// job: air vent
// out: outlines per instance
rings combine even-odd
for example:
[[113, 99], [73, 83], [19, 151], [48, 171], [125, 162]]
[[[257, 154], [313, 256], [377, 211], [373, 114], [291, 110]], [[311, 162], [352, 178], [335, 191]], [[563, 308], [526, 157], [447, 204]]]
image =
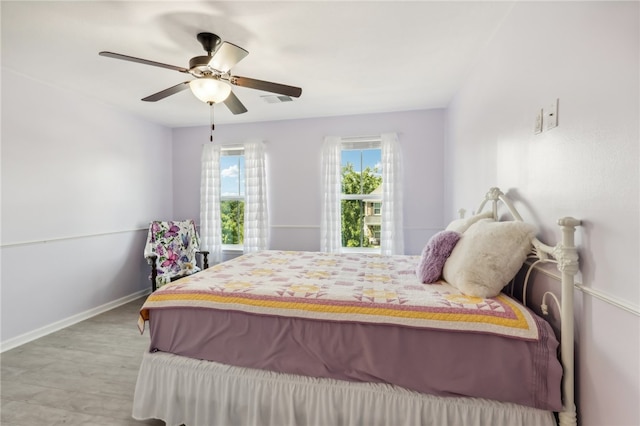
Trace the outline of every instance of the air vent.
[[267, 103], [280, 103], [289, 102], [293, 101], [293, 98], [289, 96], [283, 95], [265, 95], [260, 97]]

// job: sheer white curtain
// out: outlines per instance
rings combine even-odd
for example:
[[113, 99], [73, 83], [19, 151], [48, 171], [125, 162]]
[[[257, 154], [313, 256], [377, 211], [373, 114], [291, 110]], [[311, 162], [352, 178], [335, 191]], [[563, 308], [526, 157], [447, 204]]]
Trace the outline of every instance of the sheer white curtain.
[[245, 196], [244, 229], [244, 253], [248, 253], [263, 250], [268, 248], [268, 216], [265, 159], [265, 153], [263, 141], [250, 141], [245, 144], [244, 157], [245, 155]]
[[209, 258], [211, 264], [219, 263], [222, 259], [220, 200], [220, 147], [211, 143], [203, 145], [201, 161], [200, 233], [201, 249], [210, 251]]
[[382, 220], [381, 231], [381, 253], [385, 255], [404, 254], [403, 217], [402, 161], [400, 145], [396, 133], [386, 133], [381, 135], [382, 187], [383, 193], [381, 211]]
[[340, 200], [341, 190], [341, 139], [338, 137], [326, 137], [323, 144], [321, 165], [322, 179], [322, 204], [321, 227], [321, 252], [339, 252], [341, 248], [341, 204]]

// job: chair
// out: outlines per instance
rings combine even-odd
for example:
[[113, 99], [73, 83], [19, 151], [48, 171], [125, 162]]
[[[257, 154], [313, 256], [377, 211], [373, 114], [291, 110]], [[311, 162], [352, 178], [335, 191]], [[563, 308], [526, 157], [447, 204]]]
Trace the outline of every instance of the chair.
[[208, 268], [208, 251], [199, 250], [200, 243], [194, 220], [186, 220], [184, 221], [154, 221], [150, 223], [144, 255], [151, 267], [151, 273], [150, 278], [153, 291], [167, 283], [199, 271], [196, 260], [196, 254], [202, 255], [202, 269]]

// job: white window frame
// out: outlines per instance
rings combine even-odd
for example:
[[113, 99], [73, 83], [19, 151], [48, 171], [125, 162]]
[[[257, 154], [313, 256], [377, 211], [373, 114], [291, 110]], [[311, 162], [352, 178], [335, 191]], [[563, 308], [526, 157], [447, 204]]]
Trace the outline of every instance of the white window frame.
[[[225, 156], [244, 156], [244, 147], [232, 145], [233, 146], [225, 146], [221, 147], [221, 159]], [[242, 253], [244, 248], [244, 244], [222, 244], [222, 249], [223, 253]], [[241, 201], [245, 202], [246, 190], [242, 191], [245, 195], [224, 196], [221, 192], [220, 197], [220, 214], [222, 214], [222, 203], [226, 201]], [[239, 177], [238, 181], [239, 185], [243, 182], [246, 182], [246, 175], [242, 178]], [[238, 188], [238, 193], [241, 193], [240, 188]], [[222, 168], [220, 168], [220, 173], [222, 173]], [[222, 223], [219, 224], [222, 228]], [[222, 181], [222, 174], [220, 178]], [[222, 236], [222, 229], [221, 234]]]
[[[381, 138], [377, 136], [371, 137], [364, 137], [341, 138], [341, 156], [343, 151], [350, 150], [356, 150], [360, 151], [370, 149], [378, 149], [382, 152], [382, 142]], [[380, 195], [376, 194], [343, 194], [341, 191], [340, 196], [340, 201], [345, 200], [359, 200], [363, 202], [379, 200]], [[346, 253], [381, 253], [381, 247], [346, 247], [342, 246], [340, 251]]]

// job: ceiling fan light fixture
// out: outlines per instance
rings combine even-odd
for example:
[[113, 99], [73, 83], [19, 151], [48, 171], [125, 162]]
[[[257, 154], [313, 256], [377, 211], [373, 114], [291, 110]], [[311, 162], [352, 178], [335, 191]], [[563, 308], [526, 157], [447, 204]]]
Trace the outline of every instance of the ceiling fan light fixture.
[[231, 92], [231, 87], [227, 84], [216, 78], [212, 77], [200, 77], [202, 78], [195, 79], [189, 82], [189, 86], [193, 94], [201, 101], [207, 103], [220, 103], [227, 99], [227, 98]]
[[185, 81], [141, 99], [145, 102], [155, 102], [183, 91], [189, 87], [194, 95], [200, 100], [211, 105], [215, 103], [224, 103], [228, 110], [234, 115], [246, 113], [247, 109], [233, 92], [231, 86], [236, 86], [268, 92], [281, 95], [269, 100], [280, 102], [292, 101], [291, 97], [300, 98], [302, 88], [230, 74], [230, 69], [247, 56], [248, 51], [229, 42], [222, 42], [219, 36], [212, 33], [202, 32], [197, 35], [197, 39], [201, 44], [207, 55], [194, 57], [189, 60], [189, 68], [181, 67], [122, 54], [102, 50], [98, 55], [122, 60], [139, 63], [172, 70], [191, 75], [195, 78], [190, 81]]

